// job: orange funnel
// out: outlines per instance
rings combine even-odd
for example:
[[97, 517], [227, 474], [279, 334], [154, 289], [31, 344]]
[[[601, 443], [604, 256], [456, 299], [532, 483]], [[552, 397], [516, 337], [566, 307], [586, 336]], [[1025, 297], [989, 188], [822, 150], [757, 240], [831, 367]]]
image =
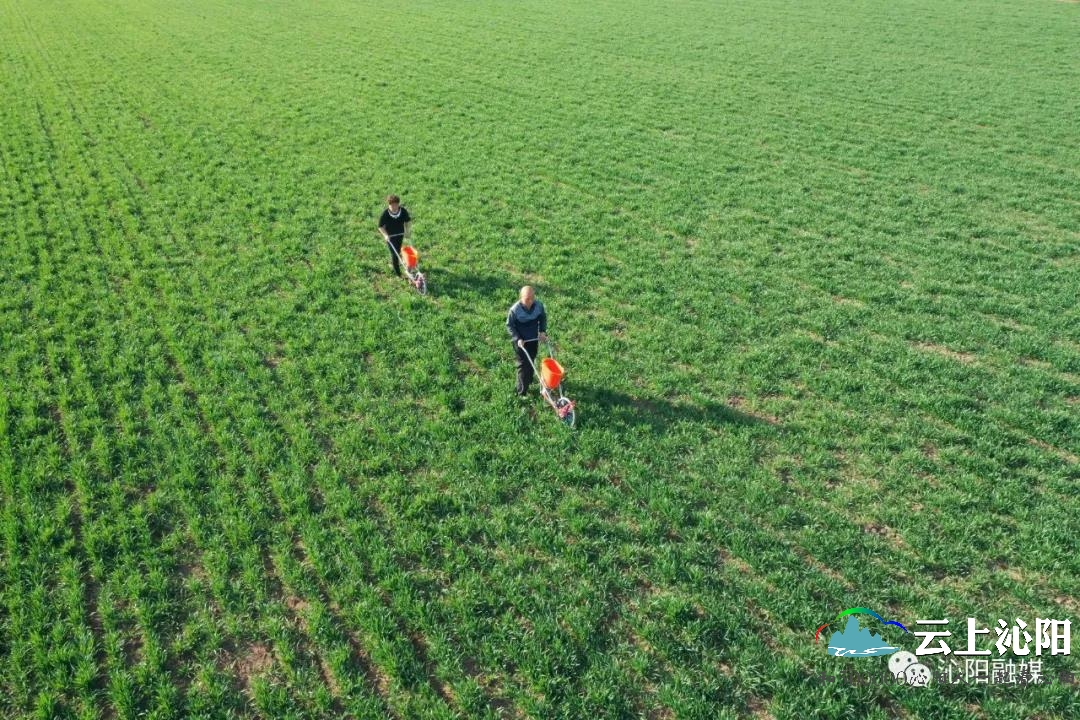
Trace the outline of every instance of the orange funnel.
[[410, 270], [415, 270], [418, 264], [419, 256], [415, 248], [411, 246], [406, 246], [402, 248], [402, 258], [406, 266]]
[[552, 358], [543, 358], [541, 365], [541, 377], [544, 384], [547, 388], [552, 389], [557, 388], [560, 384], [564, 376], [564, 369], [557, 361]]

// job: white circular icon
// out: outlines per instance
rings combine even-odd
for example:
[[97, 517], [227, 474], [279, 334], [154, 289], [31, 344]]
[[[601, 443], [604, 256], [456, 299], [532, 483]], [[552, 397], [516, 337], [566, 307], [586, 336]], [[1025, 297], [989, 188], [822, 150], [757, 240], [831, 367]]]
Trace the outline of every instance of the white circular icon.
[[888, 663], [889, 670], [893, 677], [904, 675], [905, 672], [909, 667], [918, 663], [917, 657], [912, 653], [905, 651], [899, 651], [890, 656]]
[[931, 671], [927, 666], [916, 663], [907, 667], [904, 674], [907, 684], [916, 687], [925, 687], [929, 685], [931, 681]]

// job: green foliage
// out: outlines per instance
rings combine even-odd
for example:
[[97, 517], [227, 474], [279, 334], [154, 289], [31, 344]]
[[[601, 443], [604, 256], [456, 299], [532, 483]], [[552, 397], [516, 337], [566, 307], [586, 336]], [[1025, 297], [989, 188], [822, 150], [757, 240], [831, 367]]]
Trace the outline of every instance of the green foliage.
[[[217, 2], [0, 0], [0, 717], [327, 718], [1077, 717], [1075, 687], [860, 687], [814, 682], [837, 665], [813, 639], [814, 629], [847, 606], [869, 606], [900, 620], [980, 618], [1080, 618], [1080, 514], [1075, 493], [1080, 474], [1080, 145], [1080, 12], [1066, 2], [865, 2], [450, 2]], [[525, 281], [539, 288], [580, 413], [572, 433], [535, 397], [517, 401], [504, 313]], [[409, 205], [431, 295], [423, 299], [392, 275], [373, 224], [388, 191]], [[1046, 659], [1046, 674], [1080, 668], [1060, 656]]]

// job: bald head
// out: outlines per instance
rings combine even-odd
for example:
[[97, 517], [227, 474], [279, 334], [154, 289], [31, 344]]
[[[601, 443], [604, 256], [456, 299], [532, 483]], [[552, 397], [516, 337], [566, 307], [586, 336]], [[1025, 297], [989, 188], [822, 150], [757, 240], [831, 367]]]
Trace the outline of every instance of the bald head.
[[535, 298], [535, 293], [533, 287], [526, 285], [521, 288], [519, 294], [519, 300], [527, 309], [531, 309]]

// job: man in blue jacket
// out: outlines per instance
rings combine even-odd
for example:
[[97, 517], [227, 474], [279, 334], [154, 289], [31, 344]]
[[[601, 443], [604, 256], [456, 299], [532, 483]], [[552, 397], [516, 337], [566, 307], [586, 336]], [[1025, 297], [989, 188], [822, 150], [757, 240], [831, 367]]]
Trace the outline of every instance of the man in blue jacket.
[[517, 379], [516, 393], [520, 396], [525, 396], [533, 377], [533, 364], [536, 359], [540, 340], [547, 340], [546, 332], [547, 322], [546, 314], [543, 304], [535, 298], [534, 289], [530, 286], [525, 286], [520, 289], [519, 300], [509, 309], [506, 325], [513, 342], [516, 355]]

